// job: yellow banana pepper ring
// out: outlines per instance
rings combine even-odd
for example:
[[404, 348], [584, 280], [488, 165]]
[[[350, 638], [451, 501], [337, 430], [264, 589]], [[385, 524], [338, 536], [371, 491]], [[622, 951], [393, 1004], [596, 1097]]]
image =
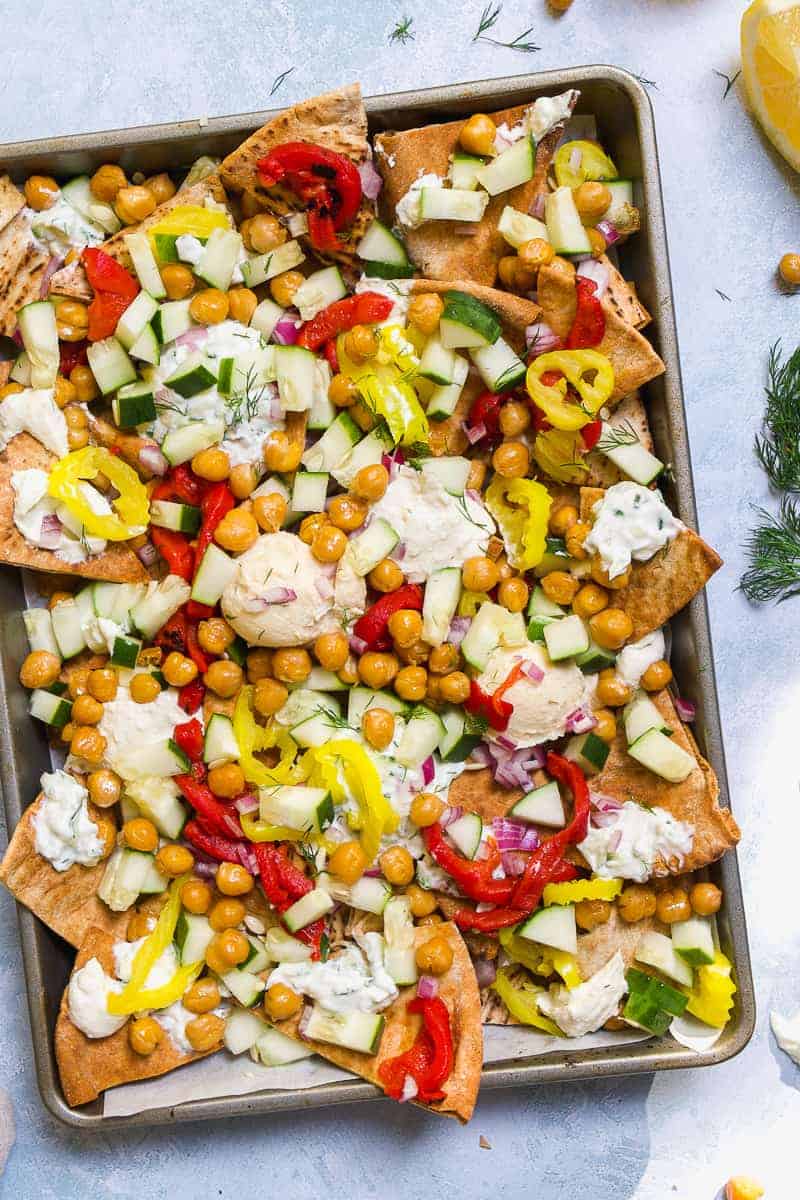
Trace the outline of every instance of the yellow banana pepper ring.
[[732, 965], [724, 954], [717, 952], [713, 963], [700, 966], [696, 971], [693, 989], [683, 989], [689, 996], [687, 1011], [705, 1023], [715, 1028], [723, 1028], [728, 1021], [733, 1004], [733, 996], [737, 989], [731, 977]]
[[[297, 746], [287, 731], [273, 721], [262, 727], [256, 723], [252, 709], [252, 686], [243, 687], [237, 698], [233, 719], [233, 728], [239, 751], [239, 762], [246, 779], [250, 782], [263, 787], [297, 783], [303, 779], [302, 770], [296, 760]], [[255, 753], [274, 748], [280, 749], [280, 760], [270, 768], [255, 757]]]
[[240, 816], [240, 824], [245, 835], [251, 842], [284, 841], [299, 841], [304, 839], [304, 832], [288, 827], [273, 825], [253, 817], [249, 814], [243, 813]]
[[614, 878], [608, 879], [597, 878], [589, 880], [576, 880], [567, 882], [546, 884], [543, 894], [543, 904], [547, 906], [555, 904], [560, 905], [570, 904], [585, 900], [599, 899], [609, 901], [614, 899], [621, 893], [623, 884], [621, 879]]
[[552, 499], [546, 487], [539, 482], [522, 478], [506, 479], [496, 474], [485, 494], [485, 503], [497, 522], [505, 543], [509, 561], [517, 570], [529, 570], [538, 564], [544, 555], [546, 546], [545, 542]]
[[540, 433], [535, 438], [533, 449], [533, 458], [544, 473], [557, 482], [579, 484], [585, 480], [588, 470], [584, 457], [585, 446], [580, 434], [551, 429]]
[[[123, 541], [143, 533], [147, 528], [149, 521], [149, 507], [147, 491], [133, 468], [104, 448], [88, 446], [68, 454], [57, 462], [50, 472], [47, 489], [51, 496], [64, 504], [81, 523], [89, 535], [111, 541]], [[98, 514], [91, 507], [81, 486], [99, 473], [103, 473], [120, 494], [111, 502], [115, 512], [111, 514]]]
[[557, 182], [559, 186], [577, 187], [586, 180], [614, 180], [618, 178], [618, 172], [613, 162], [596, 143], [586, 140], [576, 140], [564, 143], [556, 153], [553, 162]]
[[130, 979], [121, 993], [108, 995], [107, 1010], [114, 1015], [126, 1015], [146, 1009], [156, 1009], [165, 1007], [181, 997], [186, 989], [203, 968], [203, 961], [181, 966], [166, 985], [153, 989], [146, 989], [144, 985], [154, 964], [172, 942], [175, 928], [182, 908], [180, 894], [182, 886], [191, 876], [187, 874], [174, 880], [170, 886], [167, 901], [160, 913], [155, 927], [148, 935], [134, 957]]
[[537, 996], [544, 990], [531, 983], [513, 983], [506, 969], [500, 968], [491, 987], [505, 1004], [510, 1014], [522, 1023], [539, 1029], [554, 1036], [562, 1037], [564, 1035], [557, 1025], [539, 1012]]
[[480, 605], [491, 600], [489, 594], [485, 592], [478, 592], [467, 590], [463, 590], [458, 603], [458, 615], [466, 617], [474, 617], [476, 614]]
[[515, 934], [513, 928], [508, 928], [499, 930], [499, 941], [510, 958], [538, 975], [549, 976], [555, 971], [559, 974], [569, 990], [578, 986], [582, 981], [575, 957], [566, 952], [535, 944]]
[[165, 235], [173, 237], [183, 235], [191, 235], [199, 239], [207, 240], [213, 230], [217, 228], [227, 229], [232, 226], [226, 212], [220, 209], [206, 208], [199, 205], [178, 205], [167, 213], [155, 226], [151, 226], [147, 231], [152, 250], [156, 250], [156, 235]]
[[[337, 340], [337, 354], [341, 372], [355, 381], [361, 399], [370, 412], [384, 419], [394, 442], [409, 445], [420, 443], [427, 445], [429, 437], [429, 424], [415, 391], [407, 379], [416, 371], [414, 348], [401, 337], [402, 347], [395, 336], [384, 336], [379, 339], [379, 355], [360, 364], [349, 357], [345, 347], [345, 334], [340, 334]], [[407, 366], [400, 368], [399, 362], [405, 362]]]
[[[590, 421], [612, 394], [614, 386], [614, 371], [610, 360], [604, 355], [592, 349], [554, 351], [540, 355], [529, 366], [526, 378], [527, 389], [533, 401], [556, 430], [577, 431]], [[580, 396], [581, 404], [568, 403], [566, 399], [568, 382]], [[563, 377], [553, 384], [542, 383], [542, 376], [551, 371], [559, 371]], [[592, 372], [595, 376], [591, 382], [587, 377]]]
[[[335, 804], [345, 803], [350, 793], [358, 805], [358, 813], [348, 815], [349, 826], [359, 832], [361, 846], [368, 863], [373, 862], [378, 853], [382, 836], [395, 830], [399, 823], [399, 817], [383, 794], [383, 785], [375, 764], [362, 746], [353, 740], [344, 738], [331, 741], [324, 746], [310, 749], [304, 757], [304, 764], [308, 761], [310, 782], [329, 789]], [[346, 787], [341, 783], [340, 770]]]

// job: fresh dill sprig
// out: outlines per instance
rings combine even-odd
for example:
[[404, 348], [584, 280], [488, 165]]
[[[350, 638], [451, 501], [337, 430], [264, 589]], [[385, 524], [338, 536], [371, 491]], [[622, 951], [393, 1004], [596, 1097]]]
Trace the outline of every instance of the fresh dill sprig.
[[389, 36], [390, 43], [398, 43], [405, 44], [410, 40], [414, 40], [415, 35], [412, 29], [413, 23], [413, 18], [405, 15], [394, 27]]
[[225, 403], [230, 415], [227, 423], [232, 426], [245, 421], [250, 421], [258, 414], [261, 402], [267, 390], [266, 385], [258, 385], [256, 368], [250, 366], [246, 374], [244, 388], [239, 392], [226, 399]]
[[482, 12], [477, 30], [472, 39], [473, 43], [481, 41], [500, 47], [511, 49], [526, 53], [530, 53], [540, 50], [540, 46], [525, 40], [533, 31], [533, 27], [527, 28], [510, 41], [505, 42], [486, 35], [489, 30], [494, 28], [502, 12], [502, 4], [488, 4]]
[[752, 530], [745, 547], [750, 563], [740, 582], [739, 588], [749, 600], [756, 604], [771, 601], [782, 601], [800, 593], [800, 508], [794, 498], [787, 496], [782, 499], [779, 515], [774, 516], [763, 509], [756, 509], [762, 523]]
[[725, 100], [734, 86], [741, 74], [741, 67], [732, 77], [723, 72], [713, 68], [713, 73], [721, 79], [725, 80], [726, 84], [722, 99]]
[[800, 346], [786, 362], [782, 361], [780, 341], [770, 348], [768, 368], [767, 405], [763, 423], [764, 433], [755, 438], [755, 450], [773, 487], [781, 491], [800, 492]]
[[659, 90], [658, 84], [653, 80], [647, 78], [640, 74], [635, 74], [634, 76], [643, 86], [653, 88]]
[[171, 411], [185, 418], [188, 416], [188, 408], [184, 405], [182, 406], [177, 402], [155, 399], [155, 406], [158, 411]]
[[640, 440], [639, 436], [631, 422], [627, 419], [616, 426], [609, 426], [598, 441], [595, 448], [604, 453], [614, 449], [637, 444]]
[[292, 66], [277, 76], [273, 82], [270, 92], [270, 96], [275, 94], [286, 80], [288, 76], [294, 72], [296, 68]]
[[731, 302], [731, 297], [718, 288], [714, 288], [716, 294], [723, 300], [727, 302]]

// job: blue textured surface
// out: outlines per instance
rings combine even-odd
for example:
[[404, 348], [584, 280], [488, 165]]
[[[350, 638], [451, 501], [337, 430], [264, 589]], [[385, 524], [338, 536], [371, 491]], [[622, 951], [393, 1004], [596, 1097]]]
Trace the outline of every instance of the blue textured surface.
[[[757, 1036], [740, 1058], [713, 1070], [535, 1090], [486, 1093], [467, 1129], [383, 1103], [276, 1118], [88, 1137], [65, 1132], [46, 1115], [35, 1088], [13, 903], [0, 894], [0, 1083], [13, 1099], [18, 1134], [0, 1190], [14, 1198], [256, 1196], [327, 1197], [488, 1196], [595, 1197], [599, 1200], [711, 1200], [728, 1175], [748, 1171], [767, 1185], [767, 1200], [798, 1195], [793, 1173], [800, 1106], [800, 1071], [777, 1050], [768, 1030], [768, 1008], [792, 1011], [800, 996], [794, 979], [800, 942], [788, 882], [796, 873], [798, 770], [796, 755], [783, 753], [795, 741], [800, 683], [792, 669], [800, 620], [800, 602], [756, 613], [735, 591], [751, 503], [772, 503], [750, 448], [760, 414], [767, 347], [778, 336], [794, 348], [800, 299], [783, 295], [773, 272], [782, 252], [800, 249], [796, 177], [772, 152], [744, 108], [741, 83], [723, 100], [724, 81], [713, 73], [738, 70], [738, 22], [745, 0], [577, 0], [566, 16], [555, 18], [542, 0], [505, 6], [493, 34], [508, 41], [529, 24], [540, 52], [527, 55], [472, 41], [483, 0], [406, 2], [383, 0], [230, 0], [225, 6], [205, 0], [172, 8], [156, 0], [142, 0], [119, 11], [120, 34], [109, 29], [109, 6], [94, 0], [4, 0], [2, 17], [5, 101], [0, 107], [0, 141], [258, 109], [360, 78], [365, 94], [595, 62], [615, 63], [649, 79], [656, 114], [701, 530], [727, 559], [709, 594], [733, 804], [744, 831], [741, 855], [760, 1008]], [[415, 41], [390, 44], [391, 29], [406, 14], [414, 18]], [[295, 68], [270, 102], [271, 81], [287, 68]]]

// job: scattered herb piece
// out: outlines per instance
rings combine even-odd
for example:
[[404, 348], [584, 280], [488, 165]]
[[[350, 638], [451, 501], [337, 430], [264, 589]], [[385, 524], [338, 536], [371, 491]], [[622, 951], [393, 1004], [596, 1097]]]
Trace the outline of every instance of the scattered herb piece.
[[477, 30], [472, 39], [473, 43], [480, 41], [503, 48], [511, 49], [526, 53], [530, 53], [540, 50], [540, 46], [525, 40], [533, 31], [533, 27], [528, 27], [510, 41], [505, 42], [491, 37], [486, 36], [488, 30], [493, 29], [502, 11], [502, 4], [493, 5], [489, 4], [483, 9]]
[[731, 302], [731, 297], [716, 287], [715, 290], [716, 294], [723, 300], [727, 302]]
[[270, 95], [274, 95], [278, 91], [289, 75], [293, 73], [296, 68], [293, 66], [288, 69], [277, 76], [274, 81], [270, 90]]
[[800, 593], [800, 509], [795, 499], [787, 496], [782, 499], [779, 516], [774, 516], [763, 509], [755, 509], [762, 521], [751, 533], [745, 547], [750, 563], [740, 582], [739, 588], [751, 602], [758, 603], [785, 600]]
[[415, 35], [412, 29], [413, 22], [413, 18], [405, 15], [396, 25], [390, 34], [389, 41], [393, 43], [398, 43], [405, 44], [410, 40], [414, 40]]
[[726, 85], [722, 99], [725, 100], [741, 74], [741, 69], [735, 73], [732, 77], [721, 71], [714, 69], [713, 73], [720, 78], [725, 80]]
[[634, 74], [634, 77], [644, 86], [654, 88], [655, 90], [659, 90], [658, 83], [639, 74]]
[[756, 453], [773, 487], [781, 491], [800, 492], [800, 346], [785, 363], [781, 360], [780, 341], [771, 346], [768, 367], [767, 403], [763, 426], [764, 432], [755, 439]]

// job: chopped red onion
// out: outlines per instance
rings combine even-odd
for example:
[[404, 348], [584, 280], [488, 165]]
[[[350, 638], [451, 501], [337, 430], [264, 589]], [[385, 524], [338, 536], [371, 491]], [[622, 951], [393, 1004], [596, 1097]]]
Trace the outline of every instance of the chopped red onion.
[[481, 503], [481, 495], [479, 491], [475, 489], [467, 489], [465, 492], [466, 497], [471, 501]]
[[272, 334], [272, 340], [280, 345], [292, 345], [296, 343], [299, 335], [299, 331], [294, 318], [285, 312], [275, 325]]
[[532, 828], [528, 828], [525, 833], [518, 849], [522, 851], [532, 851], [538, 848], [540, 840], [538, 832]]
[[357, 167], [360, 178], [363, 194], [368, 200], [376, 200], [382, 188], [383, 181], [381, 176], [373, 164], [371, 160], [367, 159]]
[[494, 982], [497, 972], [497, 965], [495, 960], [480, 958], [476, 958], [473, 963], [476, 979], [479, 989], [483, 989], [489, 987]]
[[506, 876], [515, 877], [522, 875], [525, 869], [527, 860], [527, 856], [516, 850], [509, 851], [501, 852], [501, 860]]
[[675, 709], [682, 722], [690, 723], [695, 720], [697, 713], [697, 707], [694, 702], [675, 696], [674, 701]]
[[487, 435], [487, 431], [485, 423], [481, 422], [473, 426], [471, 426], [466, 423], [462, 423], [462, 426], [470, 445], [474, 445]]
[[529, 758], [522, 763], [526, 770], [540, 769], [545, 766], [546, 759], [544, 750], [539, 746], [528, 749]]
[[455, 222], [453, 226], [453, 231], [456, 236], [467, 237], [475, 236], [481, 228], [480, 223], [476, 222]]
[[352, 634], [349, 639], [349, 649], [355, 654], [359, 656], [363, 654], [367, 649], [368, 643], [363, 639], [354, 634]]
[[39, 300], [45, 300], [49, 293], [49, 282], [54, 273], [60, 269], [64, 262], [63, 256], [51, 256], [46, 266], [40, 283], [39, 296]]
[[56, 514], [46, 514], [42, 519], [40, 528], [39, 541], [40, 547], [47, 550], [56, 550], [60, 544], [61, 538], [62, 523]]
[[418, 1086], [413, 1076], [407, 1073], [404, 1079], [403, 1085], [399, 1099], [399, 1103], [404, 1103], [414, 1099], [418, 1093]]
[[579, 171], [582, 161], [582, 152], [578, 147], [574, 147], [570, 153], [568, 161], [569, 168], [573, 173], [577, 173]]
[[258, 862], [254, 853], [250, 846], [243, 842], [239, 842], [236, 847], [239, 861], [247, 872], [256, 878], [259, 874]]
[[154, 443], [147, 443], [140, 448], [138, 452], [138, 459], [141, 466], [156, 476], [162, 476], [166, 474], [169, 468], [169, 464], [158, 445]]
[[207, 341], [209, 334], [208, 326], [194, 326], [178, 336], [175, 340], [175, 346], [185, 346], [192, 350], [197, 350]]
[[496, 744], [505, 750], [512, 752], [516, 751], [518, 748], [517, 743], [507, 736], [499, 733], [495, 740]]
[[382, 454], [382, 464], [389, 473], [390, 482], [397, 478], [399, 467], [405, 464], [405, 458], [402, 450], [398, 447], [393, 451], [391, 455], [386, 453]]
[[611, 221], [603, 220], [597, 223], [596, 228], [602, 235], [608, 245], [612, 245], [620, 240], [620, 235], [615, 225]]
[[149, 567], [153, 565], [158, 558], [158, 552], [156, 548], [149, 540], [136, 551], [137, 556], [145, 567]]
[[471, 758], [476, 761], [487, 767], [492, 765], [492, 759], [491, 754], [487, 745], [483, 743], [478, 743], [471, 752]]
[[612, 796], [602, 793], [590, 790], [589, 795], [590, 803], [598, 812], [605, 813], [617, 813], [623, 806], [622, 802]]
[[608, 853], [614, 854], [619, 847], [622, 840], [622, 830], [618, 829], [610, 836], [608, 844]]
[[432, 754], [421, 764], [422, 779], [425, 785], [429, 785], [433, 780], [435, 776], [435, 764]]
[[580, 708], [569, 714], [566, 719], [565, 723], [566, 731], [573, 734], [582, 734], [588, 732], [597, 726], [598, 722], [593, 712], [585, 708]]
[[[193, 869], [194, 873], [202, 878], [209, 879], [215, 878], [217, 868], [219, 864], [217, 862], [203, 861], [196, 858]], [[192, 853], [196, 855], [196, 850], [190, 846]]]
[[286, 587], [275, 587], [267, 589], [262, 595], [261, 598], [265, 606], [276, 605], [281, 605], [292, 602], [297, 599], [297, 593], [294, 589]]
[[592, 280], [596, 286], [595, 294], [598, 300], [604, 295], [608, 287], [610, 279], [610, 273], [607, 265], [592, 258], [580, 263], [576, 270], [576, 275]]
[[453, 645], [457, 647], [461, 644], [473, 620], [468, 617], [454, 617], [451, 622], [448, 634], [448, 641]]
[[546, 321], [538, 321], [525, 328], [525, 336], [528, 349], [533, 351], [537, 355], [546, 353], [561, 348], [563, 342]]
[[522, 670], [523, 674], [529, 679], [537, 683], [541, 682], [545, 677], [545, 672], [536, 663], [531, 660], [523, 661]]
[[374, 867], [370, 868], [367, 868], [363, 873], [365, 877], [376, 878], [382, 876], [382, 870], [378, 867]]
[[[538, 846], [538, 834], [530, 829], [521, 822], [505, 817], [492, 819], [492, 830], [500, 850], [516, 850], [522, 848], [523, 841], [529, 833], [533, 833]], [[531, 849], [536, 847], [526, 846], [525, 849]]]
[[233, 801], [238, 813], [251, 813], [255, 811], [259, 808], [259, 800], [256, 794], [250, 791], [245, 791]]
[[459, 806], [451, 806], [446, 808], [440, 820], [440, 824], [445, 828], [452, 824], [463, 815], [463, 808]]
[[543, 220], [545, 216], [546, 198], [546, 193], [538, 193], [534, 198], [529, 208], [529, 213], [539, 220]]
[[418, 982], [417, 994], [420, 999], [426, 1000], [435, 998], [438, 994], [439, 988], [438, 980], [434, 977], [426, 975], [421, 975]]
[[616, 812], [607, 812], [600, 811], [591, 813], [591, 826], [597, 828], [610, 828], [616, 824], [618, 818]]
[[334, 587], [330, 579], [324, 575], [319, 575], [315, 577], [315, 586], [318, 593], [323, 600], [330, 599], [334, 594]]
[[391, 551], [391, 557], [395, 562], [400, 562], [404, 559], [406, 552], [406, 545], [403, 541], [399, 541]]

